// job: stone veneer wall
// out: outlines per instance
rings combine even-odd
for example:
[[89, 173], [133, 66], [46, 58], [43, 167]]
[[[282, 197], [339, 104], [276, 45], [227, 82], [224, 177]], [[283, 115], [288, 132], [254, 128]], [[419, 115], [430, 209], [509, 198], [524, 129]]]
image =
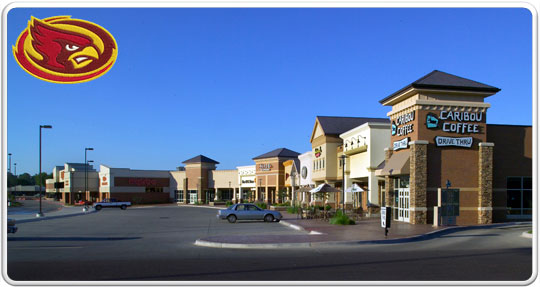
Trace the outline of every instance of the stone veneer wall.
[[411, 151], [410, 158], [410, 223], [415, 224], [427, 224], [427, 152], [428, 142], [423, 140], [418, 140], [410, 142]]
[[493, 207], [492, 203], [493, 193], [492, 184], [493, 186], [493, 155], [494, 143], [479, 143], [479, 178], [478, 209], [478, 224], [491, 224], [493, 221], [492, 215]]
[[[392, 207], [394, 206], [394, 198], [393, 181], [391, 177], [389, 176], [385, 176], [385, 206]], [[385, 164], [388, 164], [388, 160], [389, 160], [393, 153], [393, 150], [389, 148], [385, 148], [384, 150], [385, 154]]]

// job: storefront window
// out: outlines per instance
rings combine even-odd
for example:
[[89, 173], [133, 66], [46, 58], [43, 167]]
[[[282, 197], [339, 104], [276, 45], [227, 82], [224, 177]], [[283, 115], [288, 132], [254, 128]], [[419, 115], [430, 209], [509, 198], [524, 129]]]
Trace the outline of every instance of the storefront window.
[[146, 187], [145, 190], [145, 192], [149, 193], [158, 192], [163, 192], [163, 187]]
[[527, 215], [527, 216], [532, 214], [532, 177], [507, 177], [507, 213], [510, 217]]
[[184, 194], [183, 190], [175, 190], [176, 200], [178, 202], [183, 202], [184, 198]]

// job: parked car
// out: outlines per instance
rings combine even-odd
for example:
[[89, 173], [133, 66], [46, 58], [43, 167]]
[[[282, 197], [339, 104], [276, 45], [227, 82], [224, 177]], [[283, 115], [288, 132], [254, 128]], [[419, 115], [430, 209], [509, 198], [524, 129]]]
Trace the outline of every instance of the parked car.
[[16, 221], [13, 219], [9, 219], [8, 217], [7, 226], [8, 228], [7, 233], [16, 233], [18, 229], [15, 225]]
[[229, 223], [234, 223], [238, 220], [263, 220], [266, 222], [270, 222], [274, 221], [279, 222], [282, 217], [281, 212], [277, 211], [262, 209], [253, 204], [243, 203], [241, 204], [235, 204], [223, 210], [219, 210], [217, 216], [218, 219], [227, 219]]
[[117, 201], [116, 199], [112, 198], [106, 198], [99, 202], [94, 203], [93, 206], [96, 210], [101, 210], [102, 208], [109, 207], [119, 207], [123, 210], [124, 210], [129, 206], [131, 206], [131, 202], [127, 201]]

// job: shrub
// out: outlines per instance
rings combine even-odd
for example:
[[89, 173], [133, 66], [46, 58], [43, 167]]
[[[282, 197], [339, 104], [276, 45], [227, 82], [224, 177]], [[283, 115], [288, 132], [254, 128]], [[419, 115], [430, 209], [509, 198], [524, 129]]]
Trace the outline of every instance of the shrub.
[[233, 205], [232, 201], [226, 201], [225, 205], [228, 207], [229, 206]]
[[287, 212], [291, 214], [294, 214], [298, 213], [299, 207], [300, 206], [291, 206], [287, 208]]
[[203, 205], [203, 204], [201, 201], [197, 201], [193, 204], [198, 205]]
[[267, 209], [267, 204], [264, 202], [255, 202], [255, 205], [263, 209]]
[[286, 202], [284, 203], [277, 203], [273, 205], [275, 206], [291, 206], [290, 203], [291, 202]]
[[330, 205], [326, 205], [325, 208], [326, 211], [329, 211], [332, 207]]
[[343, 214], [341, 210], [338, 210], [334, 216], [330, 219], [330, 223], [332, 224], [347, 225], [354, 225], [355, 223], [355, 221], [351, 219], [345, 214]]

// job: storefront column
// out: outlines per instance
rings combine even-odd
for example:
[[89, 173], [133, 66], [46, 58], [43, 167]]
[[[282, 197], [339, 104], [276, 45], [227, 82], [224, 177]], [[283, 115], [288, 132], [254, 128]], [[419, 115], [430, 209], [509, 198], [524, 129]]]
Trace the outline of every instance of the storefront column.
[[269, 191], [268, 186], [265, 186], [265, 200], [267, 204], [270, 204], [271, 201], [270, 200]]
[[233, 195], [232, 199], [233, 203], [236, 203], [236, 199], [237, 199], [236, 195], [237, 191], [236, 188], [233, 188]]
[[183, 198], [183, 203], [186, 204], [188, 203], [188, 180], [186, 177], [184, 180]]
[[239, 188], [238, 202], [241, 202], [243, 198], [242, 189], [241, 185]]
[[410, 223], [415, 224], [427, 224], [427, 153], [428, 141], [422, 140], [409, 142], [411, 148], [410, 161]]
[[[383, 206], [394, 207], [394, 192], [393, 187], [394, 187], [393, 183], [393, 179], [389, 176], [385, 176], [385, 203], [382, 204]], [[393, 150], [389, 148], [385, 148], [384, 150], [385, 154], [385, 164], [388, 164], [388, 160], [389, 160], [393, 153]]]
[[491, 224], [493, 220], [492, 217], [493, 206], [492, 201], [493, 195], [492, 191], [493, 169], [493, 155], [494, 143], [484, 142], [479, 143], [479, 179], [478, 208], [478, 224]]
[[382, 202], [379, 202], [378, 185], [378, 179], [374, 173], [375, 172], [370, 172], [368, 176], [368, 202], [372, 204], [375, 204], [381, 206]]

